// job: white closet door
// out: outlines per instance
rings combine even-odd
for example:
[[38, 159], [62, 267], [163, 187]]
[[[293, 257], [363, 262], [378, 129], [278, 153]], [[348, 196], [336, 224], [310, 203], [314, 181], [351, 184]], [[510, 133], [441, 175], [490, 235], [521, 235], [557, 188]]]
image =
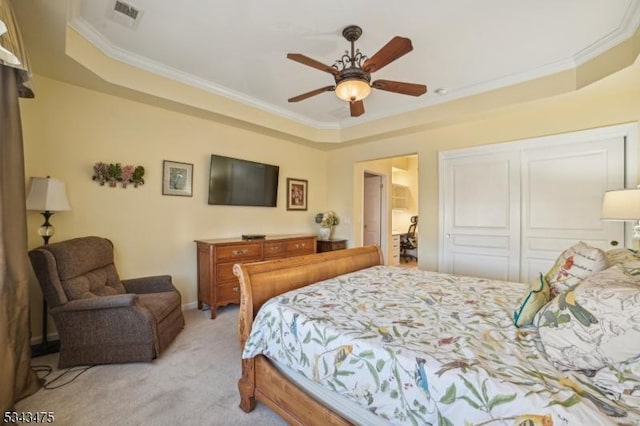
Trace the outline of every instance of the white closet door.
[[444, 272], [515, 281], [528, 282], [536, 278], [539, 272], [546, 272], [560, 253], [580, 240], [603, 249], [625, 246], [624, 223], [602, 221], [600, 217], [603, 194], [608, 190], [634, 186], [637, 178], [637, 125], [621, 125], [450, 152], [440, 154], [441, 176], [441, 254], [439, 268]]
[[620, 247], [624, 247], [624, 227], [622, 223], [602, 221], [600, 217], [602, 198], [605, 190], [624, 188], [625, 148], [623, 137], [609, 137], [601, 140], [529, 149], [522, 152], [522, 245], [521, 281], [529, 282], [541, 272], [547, 271], [561, 252], [580, 240], [605, 250], [613, 248], [612, 241], [618, 242]]
[[449, 159], [444, 162], [444, 206], [443, 225], [444, 237], [443, 242], [445, 255], [440, 270], [451, 273], [515, 281], [519, 279], [520, 216], [519, 183], [520, 179], [519, 160], [519, 153], [504, 152]]

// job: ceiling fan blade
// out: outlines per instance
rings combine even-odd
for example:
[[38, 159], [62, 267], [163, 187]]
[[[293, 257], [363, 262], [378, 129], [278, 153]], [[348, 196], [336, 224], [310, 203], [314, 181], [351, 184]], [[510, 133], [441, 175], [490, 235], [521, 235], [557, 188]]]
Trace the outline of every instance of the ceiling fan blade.
[[391, 62], [410, 52], [413, 49], [411, 40], [407, 38], [396, 36], [391, 40], [369, 59], [365, 61], [362, 68], [365, 72], [372, 73], [379, 70]]
[[358, 101], [349, 103], [350, 107], [350, 112], [352, 117], [357, 117], [361, 115], [365, 112], [364, 109], [364, 104], [362, 100]]
[[287, 58], [300, 63], [317, 69], [334, 75], [338, 75], [339, 71], [335, 68], [324, 64], [320, 62], [301, 54], [295, 53], [287, 53]]
[[320, 88], [297, 96], [292, 98], [288, 99], [288, 102], [297, 102], [308, 98], [327, 91], [331, 91], [335, 90], [335, 86], [325, 86], [327, 87]]
[[387, 80], [377, 80], [372, 83], [372, 86], [374, 88], [391, 92], [414, 96], [419, 96], [424, 94], [428, 91], [426, 85], [402, 82], [393, 81]]

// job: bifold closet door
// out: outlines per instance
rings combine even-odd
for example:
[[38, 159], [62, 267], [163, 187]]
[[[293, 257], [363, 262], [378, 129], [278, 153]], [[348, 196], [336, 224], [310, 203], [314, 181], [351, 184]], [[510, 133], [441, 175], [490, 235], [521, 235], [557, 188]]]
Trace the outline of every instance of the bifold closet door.
[[440, 270], [444, 272], [513, 281], [529, 282], [548, 270], [561, 252], [577, 242], [582, 241], [605, 250], [615, 247], [625, 247], [624, 223], [601, 221], [600, 216], [604, 191], [625, 187], [625, 135], [616, 129], [594, 129], [594, 130], [554, 136], [491, 147], [457, 151], [441, 156], [442, 223]]
[[622, 136], [593, 141], [524, 150], [522, 154], [522, 245], [521, 280], [528, 282], [538, 276], [539, 272], [546, 272], [552, 265], [560, 252], [581, 240], [591, 245], [607, 250], [616, 246], [624, 247], [624, 225], [620, 222], [609, 222], [600, 220], [602, 200], [605, 190], [624, 188], [625, 152], [625, 141]]
[[519, 153], [503, 152], [447, 159], [444, 163], [443, 224], [444, 238], [442, 238], [444, 254], [440, 269], [445, 272], [514, 281], [519, 279], [520, 240], [520, 170]]

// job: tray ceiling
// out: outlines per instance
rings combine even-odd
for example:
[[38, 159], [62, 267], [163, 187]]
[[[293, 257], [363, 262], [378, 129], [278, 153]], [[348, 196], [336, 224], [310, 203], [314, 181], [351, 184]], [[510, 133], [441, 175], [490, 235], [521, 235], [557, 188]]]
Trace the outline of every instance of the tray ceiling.
[[[543, 0], [532, 2], [505, 0], [458, 0], [451, 2], [428, 0], [407, 0], [398, 5], [380, 0], [325, 1], [321, 3], [295, 0], [243, 1], [236, 0], [161, 2], [147, 0], [119, 1], [121, 12], [131, 5], [138, 13], [135, 20], [115, 10], [116, 0], [78, 0], [72, 9], [70, 25], [110, 57], [137, 67], [270, 112], [306, 125], [323, 129], [344, 128], [526, 81], [576, 67], [630, 37], [638, 27], [640, 9], [639, 0]], [[301, 53], [330, 66], [350, 46], [340, 33], [349, 24], [361, 25], [364, 33], [355, 46], [370, 57], [395, 35], [411, 38], [414, 50], [376, 73], [373, 79], [386, 79], [427, 84], [429, 93], [418, 98], [375, 90], [365, 101], [366, 114], [358, 118], [350, 118], [348, 105], [329, 91], [298, 103], [288, 103], [287, 98], [334, 83], [331, 75], [286, 59], [287, 52]]]

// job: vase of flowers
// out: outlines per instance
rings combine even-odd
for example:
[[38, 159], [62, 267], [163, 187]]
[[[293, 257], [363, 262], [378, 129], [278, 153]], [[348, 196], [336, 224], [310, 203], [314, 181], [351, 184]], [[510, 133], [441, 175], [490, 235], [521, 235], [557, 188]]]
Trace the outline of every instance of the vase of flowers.
[[319, 230], [318, 237], [321, 240], [330, 240], [332, 235], [333, 227], [339, 223], [339, 220], [335, 212], [331, 211], [326, 211], [328, 212], [318, 213], [315, 217], [315, 222], [321, 225]]

